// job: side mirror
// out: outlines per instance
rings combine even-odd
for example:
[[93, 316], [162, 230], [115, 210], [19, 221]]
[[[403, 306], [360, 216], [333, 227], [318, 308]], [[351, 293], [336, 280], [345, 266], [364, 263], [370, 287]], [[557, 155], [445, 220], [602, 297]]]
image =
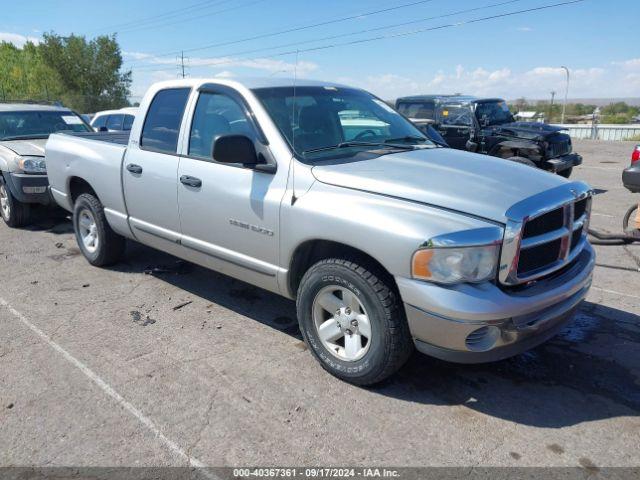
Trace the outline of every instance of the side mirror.
[[101, 126], [100, 128], [99, 126], [98, 132], [108, 132], [108, 128], [105, 126]]
[[478, 148], [478, 143], [468, 140], [466, 143], [466, 149], [471, 152], [476, 152]]
[[251, 139], [244, 135], [231, 134], [221, 136], [216, 139], [213, 146], [212, 156], [215, 161], [223, 163], [232, 163], [241, 164], [247, 166], [254, 166], [260, 163], [258, 157], [254, 143]]

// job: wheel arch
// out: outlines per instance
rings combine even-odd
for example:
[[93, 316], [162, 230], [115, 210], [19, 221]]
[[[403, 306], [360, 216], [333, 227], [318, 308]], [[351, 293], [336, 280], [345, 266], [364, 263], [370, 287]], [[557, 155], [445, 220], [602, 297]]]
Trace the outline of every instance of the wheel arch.
[[393, 275], [385, 268], [383, 264], [370, 254], [364, 251], [354, 247], [337, 241], [322, 239], [315, 239], [305, 241], [296, 247], [290, 261], [287, 279], [287, 287], [292, 298], [295, 298], [302, 279], [307, 270], [318, 261], [329, 258], [339, 258], [351, 260], [375, 270], [376, 274], [388, 281], [388, 285], [393, 287], [397, 292], [397, 286]]
[[95, 190], [90, 184], [90, 183], [83, 178], [78, 176], [71, 176], [68, 181], [68, 186], [69, 198], [72, 206], [74, 205], [76, 200], [78, 196], [84, 193], [88, 193], [94, 196], [99, 200], [99, 198]]

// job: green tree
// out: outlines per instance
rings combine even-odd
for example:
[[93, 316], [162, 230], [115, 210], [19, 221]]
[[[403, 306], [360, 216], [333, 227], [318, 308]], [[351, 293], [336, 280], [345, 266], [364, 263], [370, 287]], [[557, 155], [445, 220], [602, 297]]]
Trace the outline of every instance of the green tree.
[[52, 33], [48, 33], [43, 36], [43, 40], [37, 47], [45, 67], [55, 71], [61, 86], [60, 97], [64, 104], [82, 112], [89, 112], [122, 107], [128, 105], [127, 97], [130, 95], [131, 71], [121, 72], [122, 58], [119, 46], [114, 36], [100, 36], [88, 42], [85, 37], [73, 35], [65, 37]]

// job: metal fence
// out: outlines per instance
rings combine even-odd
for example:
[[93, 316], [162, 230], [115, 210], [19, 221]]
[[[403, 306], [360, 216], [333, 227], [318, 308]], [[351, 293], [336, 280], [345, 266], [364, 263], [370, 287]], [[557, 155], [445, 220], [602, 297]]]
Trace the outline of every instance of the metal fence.
[[576, 139], [590, 139], [599, 140], [618, 141], [640, 139], [640, 124], [559, 124], [555, 125], [568, 129], [569, 136]]

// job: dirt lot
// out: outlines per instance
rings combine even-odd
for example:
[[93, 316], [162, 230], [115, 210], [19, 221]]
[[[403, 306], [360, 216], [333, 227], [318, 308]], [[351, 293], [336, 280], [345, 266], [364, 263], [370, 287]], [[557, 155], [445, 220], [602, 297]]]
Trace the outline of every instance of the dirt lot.
[[[78, 251], [69, 221], [44, 221], [27, 230], [0, 229], [0, 465], [147, 466], [186, 465], [189, 456], [195, 465], [328, 465], [459, 466], [580, 466], [591, 472], [605, 466], [640, 466], [640, 247], [598, 247], [598, 264], [592, 290], [574, 322], [555, 339], [527, 354], [494, 364], [471, 366], [449, 364], [416, 354], [399, 374], [382, 386], [366, 389], [350, 386], [327, 375], [304, 348], [296, 325], [293, 302], [132, 243], [124, 262], [106, 271], [90, 267]], [[628, 164], [632, 143], [576, 142], [576, 150], [584, 155], [585, 163], [572, 177], [586, 180], [601, 192], [595, 200], [592, 225], [614, 232], [620, 230], [621, 218], [628, 205], [640, 199], [621, 187], [620, 170]]]

